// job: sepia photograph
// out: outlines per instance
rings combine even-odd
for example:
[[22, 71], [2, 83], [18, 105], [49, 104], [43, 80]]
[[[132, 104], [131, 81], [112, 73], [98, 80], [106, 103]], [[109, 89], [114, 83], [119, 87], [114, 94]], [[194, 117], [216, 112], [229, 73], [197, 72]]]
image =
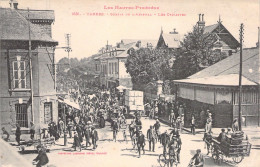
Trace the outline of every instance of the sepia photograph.
[[259, 44], [260, 36], [260, 0], [84, 0], [0, 0], [0, 167], [171, 167], [260, 167], [260, 141], [260, 52]]

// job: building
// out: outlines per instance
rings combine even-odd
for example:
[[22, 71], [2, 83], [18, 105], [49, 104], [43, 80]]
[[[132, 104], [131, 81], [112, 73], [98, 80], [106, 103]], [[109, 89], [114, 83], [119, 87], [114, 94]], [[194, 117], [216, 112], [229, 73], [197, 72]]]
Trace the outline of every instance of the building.
[[[203, 127], [203, 112], [209, 109], [213, 116], [213, 127], [230, 127], [234, 118], [238, 118], [239, 90], [239, 67], [240, 53], [236, 53], [223, 60], [185, 79], [179, 80], [174, 80], [174, 84], [176, 85], [178, 91], [177, 94], [178, 99], [184, 103], [186, 107], [185, 116], [185, 125], [189, 127], [190, 123], [191, 115], [195, 115], [196, 121], [202, 123], [198, 126]], [[259, 126], [260, 122], [259, 101], [259, 86], [260, 82], [259, 77], [259, 47], [244, 49], [243, 52], [242, 84], [242, 126]]]
[[157, 48], [161, 48], [166, 49], [164, 48], [173, 49], [171, 50], [178, 48], [179, 48], [180, 44], [180, 36], [178, 32], [174, 28], [173, 32], [169, 32], [168, 34], [163, 32], [163, 30], [161, 30], [161, 33], [158, 40], [156, 48], [157, 46]]
[[117, 46], [107, 45], [99, 50], [99, 57], [95, 58], [96, 65], [96, 69], [100, 74], [100, 84], [104, 87], [110, 88], [114, 88], [120, 85], [128, 88], [132, 88], [132, 83], [130, 74], [126, 71], [125, 63], [129, 54], [130, 47], [131, 48], [137, 49], [143, 47], [147, 47], [154, 48], [155, 44], [156, 44], [156, 40], [143, 40], [127, 39], [123, 39], [118, 43], [115, 45]]
[[55, 60], [55, 48], [58, 44], [58, 42], [52, 39], [52, 30], [51, 26], [55, 18], [53, 10], [25, 10], [17, 8], [18, 3], [10, 3], [11, 8], [0, 8], [0, 72], [1, 83], [0, 86], [0, 98], [1, 106], [0, 110], [1, 126], [6, 128], [7, 130], [11, 130], [18, 123], [23, 129], [27, 129], [30, 125], [30, 120], [36, 124], [47, 124], [53, 121], [58, 121], [58, 104], [56, 95], [55, 74], [54, 64]]
[[217, 40], [216, 40], [212, 49], [215, 50], [220, 50], [221, 52], [225, 52], [228, 56], [233, 55], [231, 54], [236, 53], [240, 45], [239, 44], [239, 43], [234, 37], [225, 27], [222, 23], [221, 19], [219, 17], [219, 21], [215, 24], [206, 26], [205, 27], [204, 14], [199, 14], [199, 22], [198, 20], [196, 27], [197, 25], [199, 29], [203, 29], [203, 33], [206, 35], [210, 34], [214, 34], [215, 35]]

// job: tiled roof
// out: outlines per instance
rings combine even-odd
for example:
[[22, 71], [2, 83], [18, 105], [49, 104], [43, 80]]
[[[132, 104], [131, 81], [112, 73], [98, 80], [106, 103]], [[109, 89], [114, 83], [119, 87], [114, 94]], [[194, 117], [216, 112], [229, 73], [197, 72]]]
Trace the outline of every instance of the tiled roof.
[[[55, 18], [54, 11], [52, 10], [30, 10], [29, 13], [30, 19], [41, 20], [55, 20]], [[23, 16], [27, 18], [28, 16], [28, 10], [20, 9], [16, 10]]]
[[[0, 39], [3, 40], [16, 40], [25, 41], [29, 40], [29, 27], [28, 22], [25, 17], [16, 10], [15, 9], [5, 8], [0, 8], [0, 29], [1, 27], [0, 35]], [[43, 31], [39, 25], [35, 24], [33, 24], [29, 22], [31, 31], [31, 39], [32, 41], [36, 41], [49, 42], [57, 44], [57, 42], [53, 40], [50, 36]]]
[[178, 48], [180, 44], [180, 38], [179, 34], [169, 34], [163, 33], [162, 36], [166, 45], [169, 47], [167, 48]]
[[[185, 79], [179, 80], [174, 80], [175, 83], [185, 83], [192, 84], [209, 85], [227, 86], [238, 86], [239, 84], [239, 74], [228, 74], [228, 75], [210, 76], [209, 77]], [[257, 84], [242, 76], [242, 85], [245, 86], [250, 86], [257, 85]]]
[[[239, 74], [240, 53], [238, 52], [215, 64], [205, 69], [194, 74], [187, 78], [193, 79], [196, 78], [201, 78], [215, 76], [233, 74]], [[243, 54], [242, 75], [248, 79], [256, 83], [260, 84], [259, 75], [260, 74], [259, 67], [259, 48], [249, 48], [243, 50]]]

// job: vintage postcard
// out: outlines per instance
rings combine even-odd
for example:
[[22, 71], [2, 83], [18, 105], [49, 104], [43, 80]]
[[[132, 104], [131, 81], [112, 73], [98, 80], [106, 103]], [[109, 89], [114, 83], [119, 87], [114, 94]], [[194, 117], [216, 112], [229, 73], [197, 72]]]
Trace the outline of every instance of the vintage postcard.
[[25, 167], [29, 166], [46, 167], [171, 167], [213, 167], [217, 166], [250, 167], [260, 167], [259, 155], [260, 151], [260, 65], [259, 45], [260, 33], [260, 4], [259, 0], [88, 0], [0, 0], [0, 126], [1, 130], [0, 145], [0, 167]]

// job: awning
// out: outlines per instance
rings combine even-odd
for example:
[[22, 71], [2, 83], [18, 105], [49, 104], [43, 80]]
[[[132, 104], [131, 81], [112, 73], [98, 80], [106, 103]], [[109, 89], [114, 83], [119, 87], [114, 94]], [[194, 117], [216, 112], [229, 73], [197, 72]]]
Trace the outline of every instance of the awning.
[[76, 102], [72, 102], [68, 99], [63, 99], [65, 100], [58, 99], [59, 102], [62, 103], [66, 104], [78, 110], [80, 110], [80, 108], [79, 104], [75, 103]]

